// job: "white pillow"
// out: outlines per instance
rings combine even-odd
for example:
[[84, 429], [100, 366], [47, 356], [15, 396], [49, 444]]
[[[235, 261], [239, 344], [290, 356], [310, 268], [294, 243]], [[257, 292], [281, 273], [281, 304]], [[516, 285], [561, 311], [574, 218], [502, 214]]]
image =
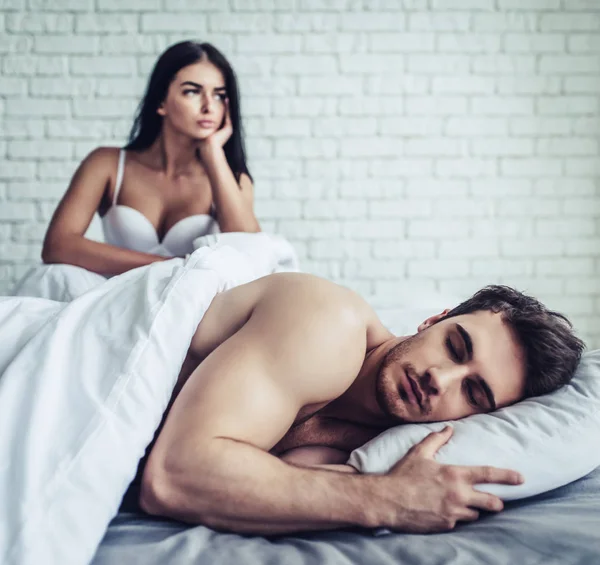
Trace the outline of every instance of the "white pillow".
[[489, 414], [474, 415], [460, 421], [422, 424], [409, 424], [391, 428], [350, 454], [348, 463], [363, 473], [382, 473], [388, 470], [416, 444], [432, 431], [440, 431], [448, 422], [454, 427], [454, 433], [449, 442], [440, 449], [436, 458], [439, 463], [457, 465], [487, 465], [519, 471], [526, 478], [523, 484], [515, 486], [494, 484], [478, 485], [478, 489], [495, 494], [505, 500], [525, 498], [562, 486], [584, 476], [600, 465], [600, 354], [600, 350], [585, 353], [573, 379], [569, 384], [551, 394], [529, 399]]

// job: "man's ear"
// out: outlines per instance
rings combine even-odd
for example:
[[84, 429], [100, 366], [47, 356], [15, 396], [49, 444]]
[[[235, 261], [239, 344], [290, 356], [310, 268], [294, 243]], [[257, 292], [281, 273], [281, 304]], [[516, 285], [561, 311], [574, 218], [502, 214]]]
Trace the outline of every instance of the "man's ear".
[[418, 333], [433, 325], [445, 317], [450, 311], [450, 309], [445, 309], [444, 311], [428, 318], [424, 321], [418, 326]]

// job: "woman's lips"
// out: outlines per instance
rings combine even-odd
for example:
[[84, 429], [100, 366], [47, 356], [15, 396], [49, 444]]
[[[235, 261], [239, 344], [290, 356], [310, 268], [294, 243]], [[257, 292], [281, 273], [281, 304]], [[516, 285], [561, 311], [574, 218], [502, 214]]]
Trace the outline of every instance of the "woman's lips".
[[200, 120], [196, 123], [201, 127], [206, 128], [210, 128], [214, 127], [215, 122], [208, 120]]

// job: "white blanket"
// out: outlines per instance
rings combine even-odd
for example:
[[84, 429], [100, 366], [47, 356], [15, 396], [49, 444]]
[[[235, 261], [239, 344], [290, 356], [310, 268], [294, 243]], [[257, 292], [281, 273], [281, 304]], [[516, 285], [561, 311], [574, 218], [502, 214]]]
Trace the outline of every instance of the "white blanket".
[[174, 259], [127, 272], [93, 288], [68, 304], [36, 298], [0, 298], [0, 499], [0, 563], [5, 565], [78, 564], [89, 562], [136, 471], [137, 465], [161, 420], [194, 331], [214, 296], [219, 292], [275, 271], [274, 254], [258, 237], [256, 245], [245, 245], [242, 252], [217, 242], [193, 253], [187, 260]]
[[[62, 264], [44, 264], [35, 266], [28, 270], [11, 291], [10, 296], [23, 296], [45, 298], [56, 301], [69, 302], [106, 281], [107, 277], [74, 265]], [[291, 244], [281, 236], [264, 232], [255, 233], [229, 232], [198, 237], [193, 243], [194, 249], [225, 244], [240, 250], [248, 249], [259, 270], [263, 271], [268, 268], [268, 272], [299, 271], [299, 265], [296, 253]], [[159, 245], [152, 252], [159, 255], [169, 256], [169, 252]]]

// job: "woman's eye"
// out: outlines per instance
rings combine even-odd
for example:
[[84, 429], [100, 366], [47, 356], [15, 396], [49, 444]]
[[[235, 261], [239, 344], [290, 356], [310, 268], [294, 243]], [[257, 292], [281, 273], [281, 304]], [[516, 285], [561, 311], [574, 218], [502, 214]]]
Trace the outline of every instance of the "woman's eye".
[[186, 90], [182, 93], [186, 96], [189, 96], [191, 94], [198, 94], [199, 91], [197, 90]]
[[223, 94], [216, 93], [215, 96], [214, 96], [217, 101], [221, 101], [221, 102], [225, 100], [227, 95]]

